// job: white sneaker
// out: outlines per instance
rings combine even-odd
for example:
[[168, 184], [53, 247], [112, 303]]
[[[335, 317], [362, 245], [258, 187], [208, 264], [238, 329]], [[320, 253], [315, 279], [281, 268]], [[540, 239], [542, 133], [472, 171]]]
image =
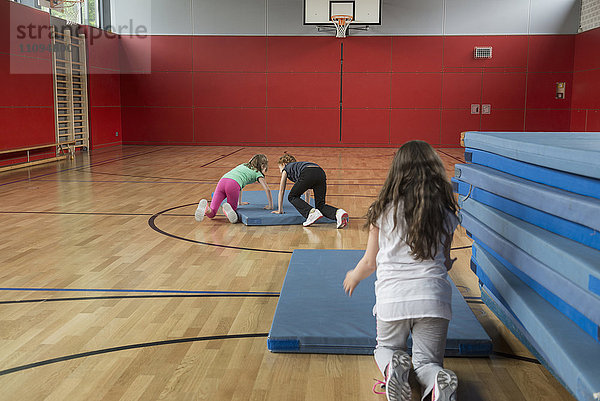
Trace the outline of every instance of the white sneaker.
[[306, 221], [302, 223], [305, 228], [306, 227], [311, 225], [324, 216], [322, 214], [318, 209], [313, 208], [309, 213], [309, 214]]
[[336, 228], [339, 229], [343, 228], [347, 225], [349, 221], [349, 217], [348, 213], [344, 210], [339, 208], [336, 212], [336, 219], [337, 223]]
[[396, 351], [393, 356], [391, 361], [387, 369], [385, 382], [386, 396], [389, 401], [410, 401], [412, 397], [411, 390], [408, 380], [411, 363], [411, 358], [405, 351]]
[[206, 199], [202, 199], [198, 204], [198, 206], [195, 212], [195, 220], [199, 222], [200, 222], [204, 219], [206, 211], [207, 205], [207, 201]]
[[458, 380], [456, 375], [452, 370], [444, 369], [439, 371], [436, 375], [434, 387], [432, 391], [432, 401], [456, 401], [456, 392], [458, 385]]
[[236, 211], [234, 211], [232, 207], [229, 203], [225, 202], [222, 206], [222, 209], [224, 213], [232, 224], [237, 223], [238, 219], [238, 215], [237, 215]]

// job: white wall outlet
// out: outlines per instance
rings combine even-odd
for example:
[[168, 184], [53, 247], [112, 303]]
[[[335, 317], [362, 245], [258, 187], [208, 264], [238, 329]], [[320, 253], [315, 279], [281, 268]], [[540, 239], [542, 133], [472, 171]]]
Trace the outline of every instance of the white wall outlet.
[[487, 115], [491, 114], [491, 104], [482, 104], [482, 109], [481, 113], [485, 115], [487, 114]]
[[480, 114], [480, 105], [478, 104], [471, 104], [471, 114]]

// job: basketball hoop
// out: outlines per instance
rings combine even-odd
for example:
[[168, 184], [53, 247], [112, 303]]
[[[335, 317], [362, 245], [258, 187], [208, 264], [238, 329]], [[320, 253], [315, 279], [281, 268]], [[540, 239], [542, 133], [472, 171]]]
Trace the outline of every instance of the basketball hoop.
[[40, 6], [46, 7], [50, 10], [62, 14], [58, 16], [67, 20], [68, 24], [79, 23], [80, 16], [82, 7], [85, 1], [86, 0], [39, 0]]
[[341, 38], [346, 37], [346, 33], [349, 25], [353, 20], [353, 16], [349, 15], [332, 15], [331, 20], [335, 26], [337, 32], [336, 37]]

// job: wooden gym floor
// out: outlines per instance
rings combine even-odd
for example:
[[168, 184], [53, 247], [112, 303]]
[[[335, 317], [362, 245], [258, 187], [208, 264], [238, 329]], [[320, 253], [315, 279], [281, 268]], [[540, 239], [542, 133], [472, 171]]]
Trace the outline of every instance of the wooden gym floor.
[[[266, 349], [266, 339], [293, 248], [365, 249], [367, 235], [362, 217], [383, 183], [395, 149], [204, 147], [154, 147], [128, 146], [79, 155], [73, 160], [0, 174], [0, 400], [385, 400], [385, 396], [374, 395], [370, 389], [380, 375], [371, 356], [272, 354]], [[344, 208], [351, 214], [350, 226], [340, 231], [328, 224], [305, 229], [301, 226], [250, 227], [228, 224], [223, 216], [197, 224], [192, 215], [200, 198], [208, 197], [222, 174], [260, 151], [267, 154], [272, 163], [266, 179], [274, 190], [280, 180], [275, 160], [286, 150], [300, 159], [318, 162], [328, 174], [328, 203]], [[460, 227], [452, 244], [458, 261], [450, 274], [494, 342], [494, 354], [489, 358], [446, 358], [446, 366], [458, 373], [460, 401], [574, 400], [566, 390], [527, 351], [480, 301], [477, 280], [469, 269], [470, 241]], [[462, 149], [439, 149], [449, 174], [453, 175], [453, 164], [462, 161]], [[230, 294], [188, 293], [184, 291], [271, 292], [276, 294]], [[413, 384], [413, 400], [418, 400], [418, 385]], [[261, 190], [255, 183], [246, 190]]]

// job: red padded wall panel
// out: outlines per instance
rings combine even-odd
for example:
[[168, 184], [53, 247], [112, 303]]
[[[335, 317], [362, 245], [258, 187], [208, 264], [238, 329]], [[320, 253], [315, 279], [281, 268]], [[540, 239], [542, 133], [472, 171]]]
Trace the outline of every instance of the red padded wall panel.
[[587, 121], [587, 131], [590, 132], [600, 132], [600, 110], [588, 110]]
[[339, 143], [339, 110], [333, 109], [294, 109], [267, 109], [267, 140], [269, 144], [287, 144], [310, 145], [334, 145]]
[[480, 115], [471, 115], [469, 110], [442, 110], [441, 133], [441, 145], [459, 146], [460, 142], [460, 136], [461, 132], [475, 130], [480, 130]]
[[194, 111], [194, 140], [196, 143], [217, 144], [224, 143], [247, 144], [264, 144], [266, 132], [266, 112], [264, 108], [250, 109], [195, 108]]
[[191, 144], [193, 141], [193, 115], [192, 108], [174, 108], [152, 107], [123, 107], [122, 112], [123, 118], [122, 123], [122, 127], [124, 134], [123, 143], [150, 143], [155, 142], [181, 144]]
[[587, 110], [571, 110], [571, 116], [570, 131], [579, 132], [585, 132], [586, 128]]
[[569, 131], [570, 127], [570, 120], [571, 112], [569, 109], [559, 110], [532, 110], [528, 109], [526, 112], [526, 116], [525, 131], [538, 131], [561, 132]]
[[339, 82], [340, 78], [339, 73], [269, 73], [267, 79], [267, 103], [269, 107], [339, 107]]
[[493, 109], [503, 108], [522, 109], [525, 107], [526, 73], [508, 73], [488, 71], [486, 70], [483, 75], [482, 94], [481, 104], [491, 104]]
[[425, 141], [433, 145], [440, 144], [440, 125], [441, 121], [440, 110], [405, 110], [395, 109], [391, 111], [391, 120], [390, 143], [399, 145], [407, 141], [416, 139]]
[[193, 60], [192, 44], [193, 38], [189, 36], [152, 36], [151, 47], [151, 67], [152, 71], [192, 71], [192, 58]]
[[176, 107], [192, 107], [192, 72], [155, 72], [151, 74], [129, 74], [121, 76], [121, 96], [124, 106], [153, 106]]
[[0, 53], [10, 53], [10, 38], [13, 33], [11, 32], [10, 17], [10, 12], [11, 2], [7, 0], [0, 0]]
[[389, 73], [346, 73], [343, 78], [343, 106], [350, 108], [390, 108], [390, 95], [391, 85]]
[[[481, 68], [502, 68], [514, 70], [525, 70], [527, 66], [527, 54], [528, 36], [446, 36], [444, 39], [444, 49], [443, 53], [444, 61], [444, 67]], [[492, 59], [474, 59], [473, 52], [475, 46], [492, 46]]]
[[266, 73], [228, 73], [194, 72], [194, 79], [193, 86], [194, 106], [211, 107], [264, 107], [266, 102]]
[[390, 109], [348, 109], [344, 108], [342, 112], [342, 142], [349, 144], [362, 144], [385, 145], [389, 144], [390, 130]]
[[52, 77], [49, 73], [41, 74], [11, 73], [10, 68], [10, 58], [22, 59], [19, 64], [29, 63], [34, 65], [33, 69], [37, 69], [36, 65], [43, 65], [50, 64], [50, 60], [41, 59], [25, 58], [4, 54], [0, 54], [0, 82], [2, 82], [2, 90], [3, 96], [0, 96], [0, 106], [53, 106], [53, 82]]
[[[564, 73], [529, 73], [527, 83], [527, 109], [531, 108], [535, 109], [546, 108], [566, 109], [570, 108], [573, 78], [571, 71]], [[565, 99], [556, 99], [556, 82], [566, 82], [566, 95]]]
[[118, 72], [108, 73], [109, 71], [97, 69], [96, 67], [89, 67], [88, 83], [89, 89], [89, 102], [90, 106], [120, 106], [121, 102], [120, 93], [120, 76]]
[[392, 38], [392, 72], [441, 72], [443, 68], [443, 53], [444, 39], [440, 36], [432, 37], [401, 36]]
[[600, 66], [597, 69], [585, 71], [576, 71], [573, 78], [572, 105], [573, 108], [583, 108], [600, 109]]
[[10, 2], [9, 7], [9, 19], [3, 22], [8, 23], [9, 30], [5, 31], [8, 35], [9, 44], [7, 51], [14, 55], [18, 55], [24, 57], [32, 57], [48, 59], [52, 59], [52, 54], [50, 48], [51, 41], [50, 36], [51, 31], [50, 18], [48, 13], [26, 6], [14, 2]]
[[344, 59], [343, 68], [344, 72], [391, 72], [391, 49], [392, 37], [382, 37], [372, 36], [370, 37], [349, 37], [343, 40], [344, 48]]
[[575, 39], [573, 35], [533, 35], [529, 37], [529, 45], [528, 72], [569, 72], [573, 70], [574, 44]]
[[[121, 119], [121, 107], [90, 107], [90, 140], [91, 146], [95, 149], [109, 145], [113, 145], [117, 143], [121, 143], [123, 132], [122, 134]], [[118, 131], [118, 136], [115, 135]]]
[[481, 97], [482, 73], [445, 73], [443, 77], [442, 90], [442, 108], [447, 109], [452, 109], [461, 108], [470, 110], [470, 105], [480, 103]]
[[86, 25], [85, 29], [88, 58], [88, 66], [95, 67], [99, 67], [104, 69], [117, 70], [120, 68], [119, 55], [119, 44], [120, 40], [118, 35], [92, 27]]
[[495, 109], [492, 105], [492, 110], [490, 115], [481, 115], [481, 131], [523, 131], [524, 127], [524, 118], [525, 114], [523, 109], [517, 110], [511, 110]]
[[266, 37], [240, 36], [193, 36], [193, 67], [194, 71], [226, 71], [249, 72], [262, 72], [266, 71]]
[[8, 61], [9, 72], [14, 75], [32, 74], [41, 75], [45, 75], [51, 79], [52, 79], [52, 64], [51, 59], [45, 58], [22, 56], [22, 52], [17, 54], [11, 54], [9, 62]]
[[441, 106], [442, 84], [442, 73], [393, 73], [391, 79], [392, 90], [391, 97], [391, 106], [394, 108], [435, 108], [439, 109]]
[[579, 71], [600, 68], [600, 52], [596, 50], [600, 47], [600, 27], [592, 30], [575, 35], [574, 66], [574, 70]]
[[329, 37], [271, 37], [267, 38], [268, 60], [267, 70], [270, 72], [340, 72], [340, 47], [341, 41], [333, 40]]
[[119, 62], [121, 74], [148, 74], [151, 72], [152, 56], [152, 36], [122, 35], [119, 39]]
[[54, 118], [54, 112], [53, 107], [42, 107], [30, 108], [26, 107], [12, 108], [4, 108], [0, 107], [0, 120], [2, 123], [2, 134], [0, 137], [0, 149], [8, 149], [32, 146], [51, 143], [55, 143]]

